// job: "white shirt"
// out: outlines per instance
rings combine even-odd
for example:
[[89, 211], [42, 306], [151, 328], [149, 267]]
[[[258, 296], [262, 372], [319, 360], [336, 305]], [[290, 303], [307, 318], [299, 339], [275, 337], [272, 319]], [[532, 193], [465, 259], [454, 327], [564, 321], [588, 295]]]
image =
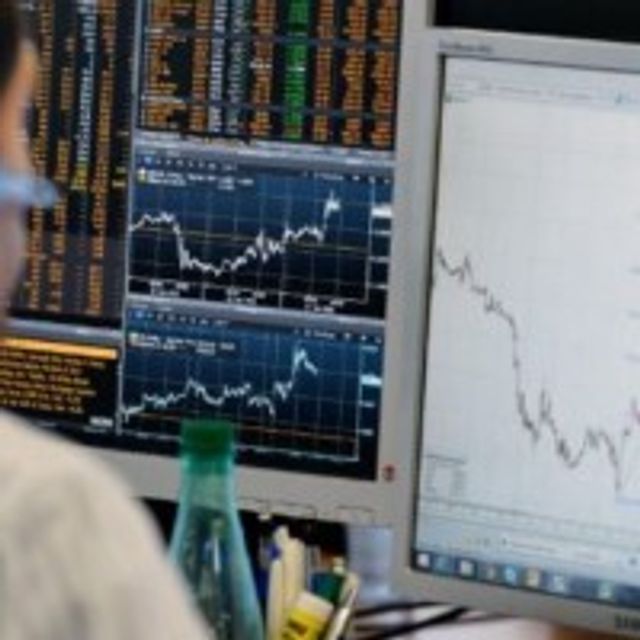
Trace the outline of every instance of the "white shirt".
[[101, 465], [78, 448], [64, 444], [32, 429], [11, 415], [0, 413], [0, 640], [202, 640], [210, 638], [193, 609], [180, 580], [165, 558], [157, 533], [143, 513], [127, 495], [126, 489]]

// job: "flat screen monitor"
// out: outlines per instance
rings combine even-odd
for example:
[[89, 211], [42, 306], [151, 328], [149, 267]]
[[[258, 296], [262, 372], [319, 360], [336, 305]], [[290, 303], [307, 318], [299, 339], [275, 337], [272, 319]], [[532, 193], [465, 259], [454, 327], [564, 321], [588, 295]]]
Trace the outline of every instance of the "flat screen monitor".
[[61, 185], [63, 197], [55, 210], [31, 212], [24, 279], [15, 299], [11, 335], [0, 344], [0, 404], [45, 428], [92, 447], [126, 475], [138, 494], [171, 499], [177, 492], [180, 425], [185, 418], [224, 418], [237, 425], [241, 504], [258, 510], [348, 521], [379, 522], [389, 505], [389, 439], [383, 432], [381, 415], [395, 159], [396, 102], [403, 12], [401, 0], [257, 1], [251, 0], [137, 1], [25, 0], [21, 3], [38, 41], [43, 72], [32, 118], [35, 168]]
[[[388, 376], [402, 380], [394, 390], [400, 445], [408, 460], [397, 518], [399, 580], [404, 587], [443, 599], [507, 613], [529, 615], [636, 635], [640, 628], [640, 241], [640, 48], [437, 30], [427, 37], [415, 78], [421, 78], [401, 136], [401, 169], [406, 171], [398, 216], [405, 226], [396, 241], [416, 247], [393, 284], [414, 300], [414, 317], [392, 312]], [[402, 292], [394, 300], [402, 308]]]

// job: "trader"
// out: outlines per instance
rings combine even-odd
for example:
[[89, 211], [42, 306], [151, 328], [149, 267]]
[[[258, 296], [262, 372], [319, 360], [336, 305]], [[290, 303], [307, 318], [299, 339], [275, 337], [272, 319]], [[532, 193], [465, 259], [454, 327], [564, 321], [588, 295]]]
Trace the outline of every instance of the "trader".
[[[208, 636], [177, 576], [164, 559], [158, 536], [141, 510], [128, 498], [126, 489], [108, 471], [82, 451], [36, 431], [10, 414], [0, 414], [0, 636], [4, 640], [205, 640]], [[0, 321], [4, 327], [8, 304], [20, 274], [24, 245], [24, 193], [18, 198], [16, 184], [34, 184], [25, 129], [26, 110], [31, 98], [37, 64], [35, 51], [22, 34], [17, 4], [14, 0], [0, 0], [0, 205]]]

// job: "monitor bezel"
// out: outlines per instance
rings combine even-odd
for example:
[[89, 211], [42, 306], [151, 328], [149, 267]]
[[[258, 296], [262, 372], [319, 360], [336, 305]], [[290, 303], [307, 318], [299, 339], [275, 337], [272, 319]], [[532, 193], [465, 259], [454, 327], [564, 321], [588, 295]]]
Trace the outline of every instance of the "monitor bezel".
[[[377, 475], [374, 480], [359, 480], [239, 465], [237, 490], [240, 507], [256, 513], [368, 526], [391, 526], [398, 491], [396, 477], [403, 458], [395, 445], [396, 433], [395, 412], [387, 410], [390, 382], [385, 376], [379, 433]], [[175, 501], [179, 493], [180, 473], [179, 459], [162, 456], [98, 449], [98, 455], [123, 476], [136, 495], [145, 498]], [[399, 93], [399, 103], [411, 95], [409, 78], [405, 79], [405, 71], [411, 72], [413, 60], [424, 29], [431, 17], [433, 5], [431, 0], [421, 3], [410, 1], [404, 3], [402, 19], [402, 46]], [[404, 248], [394, 240], [391, 258], [391, 272], [397, 271], [396, 264], [404, 259]], [[134, 73], [133, 88], [134, 95], [138, 90], [137, 73]], [[396, 179], [401, 166], [396, 162]], [[401, 221], [394, 219], [394, 225], [401, 226]]]
[[427, 343], [433, 232], [435, 221], [441, 118], [441, 101], [446, 57], [457, 57], [551, 65], [618, 72], [640, 73], [640, 47], [633, 45], [451, 29], [424, 29], [418, 50], [404, 68], [405, 92], [401, 103], [397, 219], [403, 221], [396, 229], [395, 243], [404, 248], [405, 260], [396, 262], [392, 282], [392, 297], [386, 371], [389, 382], [386, 411], [396, 417], [398, 457], [404, 452], [405, 463], [398, 480], [399, 493], [394, 514], [394, 527], [396, 535], [395, 576], [398, 587], [407, 595], [426, 594], [430, 600], [455, 603], [488, 611], [544, 619], [555, 622], [633, 636], [640, 630], [640, 615], [633, 609], [582, 602], [427, 574], [414, 569], [413, 562], [417, 498], [416, 479], [420, 472], [419, 457], [424, 438], [429, 438], [428, 426], [423, 426], [423, 400], [425, 385], [425, 356]]

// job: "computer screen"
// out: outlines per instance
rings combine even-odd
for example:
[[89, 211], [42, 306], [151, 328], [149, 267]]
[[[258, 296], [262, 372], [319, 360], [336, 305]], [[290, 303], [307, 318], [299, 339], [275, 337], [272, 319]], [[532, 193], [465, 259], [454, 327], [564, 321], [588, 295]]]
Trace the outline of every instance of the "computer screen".
[[[640, 607], [640, 399], [638, 386], [640, 331], [638, 236], [640, 229], [637, 180], [640, 173], [640, 73], [632, 68], [606, 69], [615, 59], [602, 48], [591, 50], [553, 41], [476, 40], [437, 35], [438, 136], [425, 146], [437, 146], [435, 177], [421, 211], [434, 202], [430, 239], [422, 407], [415, 445], [418, 450], [417, 470], [411, 481], [407, 565], [416, 578], [446, 584], [450, 597], [475, 601], [479, 592], [485, 607], [562, 617], [562, 602], [586, 602], [615, 608]], [[623, 50], [622, 58], [630, 68], [636, 51]], [[512, 600], [510, 593], [522, 593], [522, 600]]]
[[239, 462], [256, 467], [376, 482], [380, 467], [380, 418], [394, 179], [396, 111], [402, 12], [401, 0], [215, 0], [141, 0], [134, 2], [63, 0], [25, 0], [22, 4], [37, 37], [43, 71], [32, 120], [36, 168], [62, 186], [64, 197], [54, 211], [32, 211], [24, 281], [15, 301], [12, 334], [2, 345], [2, 405], [72, 438], [98, 447], [163, 456], [177, 454], [181, 420], [195, 416], [228, 418], [238, 425]]

